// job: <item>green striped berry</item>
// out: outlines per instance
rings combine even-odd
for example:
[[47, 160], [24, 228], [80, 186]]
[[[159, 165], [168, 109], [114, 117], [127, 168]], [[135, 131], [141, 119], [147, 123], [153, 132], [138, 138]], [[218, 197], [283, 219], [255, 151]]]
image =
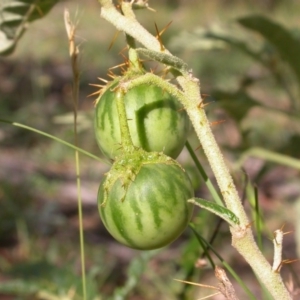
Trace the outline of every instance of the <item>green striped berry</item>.
[[[159, 87], [149, 84], [142, 84], [127, 91], [124, 97], [126, 112], [130, 134], [134, 146], [142, 148], [147, 151], [152, 151], [163, 152], [170, 157], [175, 158], [179, 155], [184, 146], [190, 126], [190, 122], [186, 113], [177, 99]], [[122, 152], [120, 128], [118, 113], [116, 103], [116, 87], [120, 84], [120, 79], [117, 79], [109, 85], [99, 97], [96, 104], [94, 124], [96, 139], [101, 150], [106, 157], [113, 159]]]
[[[159, 248], [169, 244], [179, 237], [186, 227], [192, 215], [193, 207], [187, 200], [194, 197], [194, 193], [192, 185], [188, 176], [178, 163], [166, 156], [158, 153], [147, 153], [152, 157], [140, 160], [131, 164], [125, 163], [126, 167], [120, 171], [115, 171], [120, 168], [120, 161], [114, 166], [100, 186], [98, 194], [98, 200], [100, 216], [105, 226], [112, 236], [121, 243], [129, 247], [137, 249], [146, 250]], [[122, 164], [126, 160], [122, 159]], [[128, 161], [133, 159], [129, 158]]]

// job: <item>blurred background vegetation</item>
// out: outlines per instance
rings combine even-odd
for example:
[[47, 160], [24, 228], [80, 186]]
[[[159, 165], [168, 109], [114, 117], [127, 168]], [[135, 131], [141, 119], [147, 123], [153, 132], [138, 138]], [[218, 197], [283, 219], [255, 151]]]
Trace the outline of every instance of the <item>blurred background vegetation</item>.
[[[200, 78], [201, 90], [207, 103], [206, 110], [218, 142], [230, 167], [250, 215], [256, 218], [253, 209], [257, 198], [262, 218], [260, 229], [262, 250], [267, 257], [272, 262], [272, 232], [283, 226], [290, 234], [285, 236], [284, 258], [300, 258], [300, 186], [299, 182], [300, 146], [300, 2], [296, 0], [212, 0], [208, 1], [186, 0], [152, 0], [149, 5], [157, 11], [140, 10], [136, 16], [148, 30], [155, 34], [155, 22], [160, 30], [172, 21], [171, 25], [162, 37], [166, 47], [188, 63], [195, 76]], [[75, 166], [73, 150], [29, 131], [0, 123], [0, 299], [81, 299], [81, 288]], [[121, 33], [114, 39], [117, 30], [99, 17], [100, 7], [96, 0], [78, 1], [59, 1], [45, 17], [32, 22], [12, 54], [0, 57], [0, 118], [25, 124], [47, 132], [73, 143], [72, 106], [71, 94], [72, 76], [67, 39], [63, 19], [64, 7], [68, 8], [78, 23], [77, 40], [80, 45], [80, 64], [81, 76], [79, 118], [79, 143], [82, 148], [97, 155], [101, 155], [95, 141], [92, 122], [94, 97], [87, 97], [96, 90], [88, 84], [100, 83], [97, 77], [107, 78], [107, 69], [123, 62], [120, 52], [126, 45]], [[142, 253], [119, 245], [110, 237], [101, 224], [96, 203], [98, 184], [109, 167], [81, 155], [82, 181], [89, 299], [197, 299], [211, 293], [203, 288], [190, 287], [174, 281], [173, 277], [216, 286], [212, 269], [202, 257], [202, 251], [191, 231], [187, 229], [182, 238], [165, 249]], [[258, 299], [268, 299], [242, 258], [232, 250], [227, 226], [219, 225], [217, 217], [199, 210], [194, 217], [197, 231], [210, 241], [215, 227], [219, 229], [213, 246], [236, 271]], [[187, 152], [183, 151], [179, 159], [190, 173], [199, 196], [209, 199], [209, 195]], [[300, 288], [299, 262], [283, 267], [283, 278], [290, 283], [293, 279], [295, 291]], [[206, 171], [211, 173], [197, 140], [191, 132], [189, 139]], [[243, 290], [236, 284], [241, 299], [247, 299]], [[257, 187], [259, 195], [256, 199], [253, 186]]]

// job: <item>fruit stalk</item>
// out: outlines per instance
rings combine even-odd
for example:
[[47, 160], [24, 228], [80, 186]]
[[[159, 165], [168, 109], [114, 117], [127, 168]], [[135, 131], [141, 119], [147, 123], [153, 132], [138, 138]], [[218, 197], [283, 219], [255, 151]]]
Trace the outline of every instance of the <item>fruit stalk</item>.
[[120, 123], [121, 141], [122, 147], [124, 151], [129, 152], [133, 150], [134, 148], [129, 129], [127, 119], [126, 110], [124, 102], [124, 93], [122, 89], [118, 88], [116, 92], [116, 99], [118, 114]]

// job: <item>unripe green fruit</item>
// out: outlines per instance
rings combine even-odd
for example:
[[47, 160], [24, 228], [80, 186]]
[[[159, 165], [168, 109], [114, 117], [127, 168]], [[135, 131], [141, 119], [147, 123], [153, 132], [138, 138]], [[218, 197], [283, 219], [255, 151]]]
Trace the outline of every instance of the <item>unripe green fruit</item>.
[[[188, 224], [191, 218], [194, 206], [186, 201], [194, 197], [194, 193], [192, 185], [188, 176], [178, 163], [170, 158], [158, 153], [147, 153], [147, 155], [157, 156], [145, 161], [143, 159], [136, 164], [135, 162], [127, 164], [127, 162], [132, 162], [131, 158], [127, 159], [117, 160], [114, 166], [100, 186], [98, 194], [98, 205], [101, 218], [105, 226], [112, 236], [121, 243], [129, 247], [142, 250], [156, 249], [167, 245], [172, 242], [180, 236]], [[124, 163], [125, 168], [119, 166]]]
[[[185, 144], [190, 126], [189, 118], [177, 99], [159, 87], [149, 84], [143, 84], [130, 89], [124, 96], [124, 101], [129, 129], [132, 141], [135, 147], [140, 147], [149, 152], [154, 151], [161, 152], [175, 159], [180, 154]], [[122, 152], [120, 127], [117, 107], [116, 102], [116, 89], [120, 80], [116, 80], [111, 86], [107, 88], [97, 101], [95, 112], [95, 119], [94, 126], [96, 139], [100, 148], [105, 156], [113, 160]]]

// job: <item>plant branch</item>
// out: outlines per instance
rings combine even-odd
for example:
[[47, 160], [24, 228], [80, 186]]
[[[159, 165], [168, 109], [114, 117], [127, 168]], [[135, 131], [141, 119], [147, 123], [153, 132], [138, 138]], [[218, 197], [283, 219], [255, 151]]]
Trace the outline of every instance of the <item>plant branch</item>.
[[[162, 86], [169, 92], [177, 97], [183, 104], [192, 123], [196, 133], [215, 176], [226, 206], [230, 210], [237, 216], [240, 221], [240, 225], [234, 225], [230, 227], [232, 235], [232, 244], [237, 250], [246, 260], [260, 279], [265, 285], [275, 299], [291, 299], [291, 296], [285, 287], [279, 274], [273, 271], [271, 266], [262, 254], [255, 243], [249, 221], [244, 209], [233, 180], [226, 165], [222, 154], [217, 144], [213, 134], [205, 112], [201, 97], [199, 80], [193, 77], [192, 72], [186, 72], [186, 68], [180, 71], [181, 75], [176, 78], [182, 90], [163, 80], [147, 74], [135, 80], [136, 85], [140, 79], [141, 83], [148, 76], [151, 83]], [[149, 50], [157, 52], [157, 58], [153, 57], [153, 59], [163, 62], [159, 55], [169, 54], [171, 59], [166, 59], [171, 65], [173, 57], [171, 53], [165, 49], [162, 52], [160, 42], [140, 25], [134, 17], [127, 18], [117, 11], [111, 0], [99, 0], [101, 6], [101, 16], [114, 25], [117, 29], [122, 31], [131, 36], [143, 45]], [[176, 69], [178, 66], [172, 66]]]
[[143, 44], [147, 48], [156, 51], [160, 51], [160, 45], [158, 40], [153, 36], [142, 26], [138, 22], [134, 17], [125, 17], [118, 11], [114, 5], [111, 0], [99, 0], [100, 4], [102, 5], [101, 9], [100, 16], [115, 26], [119, 31], [124, 31], [135, 39]]
[[215, 271], [215, 275], [216, 277], [219, 281], [219, 286], [218, 288], [225, 298], [229, 300], [238, 300], [233, 286], [227, 276], [225, 270], [220, 267], [216, 266]]
[[282, 252], [283, 236], [284, 234], [282, 230], [280, 229], [274, 231], [273, 246], [274, 244], [274, 253], [273, 266], [272, 268], [274, 272], [279, 272], [282, 266]]

